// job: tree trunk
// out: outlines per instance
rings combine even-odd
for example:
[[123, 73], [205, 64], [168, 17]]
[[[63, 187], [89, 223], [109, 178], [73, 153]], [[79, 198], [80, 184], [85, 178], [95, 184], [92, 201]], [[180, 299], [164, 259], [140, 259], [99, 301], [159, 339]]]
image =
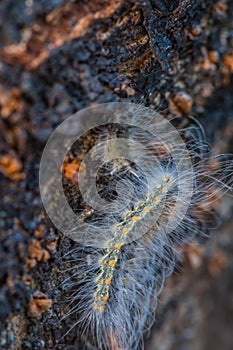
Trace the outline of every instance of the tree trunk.
[[[90, 349], [87, 344], [81, 344], [74, 329], [63, 339], [64, 334], [70, 327], [73, 320], [66, 320], [62, 327], [60, 321], [63, 306], [60, 285], [63, 278], [58, 259], [71, 248], [70, 240], [64, 238], [47, 219], [42, 207], [39, 190], [38, 171], [41, 154], [48, 138], [57, 125], [73, 113], [91, 105], [116, 101], [127, 101], [149, 106], [165, 115], [171, 113], [179, 117], [180, 124], [184, 123], [189, 114], [203, 123], [209, 142], [213, 144], [216, 153], [232, 152], [233, 118], [233, 20], [233, 2], [229, 0], [174, 0], [148, 1], [119, 0], [67, 1], [62, 0], [38, 1], [6, 0], [0, 4], [1, 23], [0, 44], [0, 104], [1, 110], [0, 128], [0, 178], [1, 198], [0, 225], [1, 231], [0, 244], [0, 349]], [[184, 271], [171, 277], [167, 282], [157, 309], [156, 322], [145, 346], [146, 350], [215, 349], [231, 350], [233, 346], [232, 293], [233, 239], [231, 234], [232, 222], [232, 201], [225, 197], [218, 210], [222, 219], [221, 227], [201, 249], [187, 250], [184, 261]]]

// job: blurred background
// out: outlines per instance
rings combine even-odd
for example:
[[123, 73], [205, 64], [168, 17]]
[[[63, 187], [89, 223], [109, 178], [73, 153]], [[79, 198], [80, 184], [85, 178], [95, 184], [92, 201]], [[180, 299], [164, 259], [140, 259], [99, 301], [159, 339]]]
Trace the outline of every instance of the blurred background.
[[[62, 279], [56, 260], [71, 247], [71, 243], [63, 238], [46, 218], [39, 195], [38, 174], [40, 158], [47, 139], [57, 125], [74, 112], [97, 103], [126, 100], [147, 105], [166, 115], [171, 113], [177, 116], [181, 125], [185, 125], [188, 114], [192, 115], [201, 122], [216, 154], [233, 152], [233, 0], [171, 1], [90, 0], [47, 0], [5, 0], [0, 2], [0, 241], [0, 349], [14, 350], [25, 349], [84, 349], [84, 345], [79, 344], [74, 330], [63, 340], [59, 321], [61, 313], [61, 291], [58, 286]], [[202, 244], [184, 248], [183, 263], [167, 281], [158, 304], [155, 324], [145, 342], [145, 350], [233, 350], [233, 199], [225, 195], [216, 208], [219, 217], [216, 228], [211, 230], [209, 239]]]

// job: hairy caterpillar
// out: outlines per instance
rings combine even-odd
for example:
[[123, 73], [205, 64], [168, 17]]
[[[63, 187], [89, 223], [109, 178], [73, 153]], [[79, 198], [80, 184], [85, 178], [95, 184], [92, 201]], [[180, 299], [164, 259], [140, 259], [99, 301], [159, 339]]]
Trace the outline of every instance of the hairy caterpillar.
[[[114, 103], [92, 107], [78, 114], [78, 125], [74, 124], [63, 125], [48, 145], [42, 162], [41, 191], [45, 207], [50, 217], [60, 229], [77, 242], [74, 248], [63, 259], [66, 265], [63, 287], [69, 294], [69, 304], [65, 317], [75, 317], [72, 327], [77, 329], [78, 336], [91, 344], [95, 349], [124, 350], [135, 350], [143, 347], [142, 334], [153, 322], [156, 302], [166, 276], [171, 274], [179, 256], [177, 247], [203, 235], [209, 228], [209, 217], [214, 210], [217, 199], [226, 191], [232, 188], [232, 175], [233, 163], [228, 156], [212, 156], [210, 148], [204, 139], [201, 128], [193, 123], [178, 131], [172, 124], [176, 120], [167, 120], [148, 108], [125, 103]], [[67, 167], [75, 165], [74, 177], [68, 179], [64, 176], [63, 181], [66, 197], [73, 211], [71, 213], [61, 200], [59, 191], [59, 211], [53, 196], [47, 196], [61, 186], [60, 164], [67, 152], [69, 146], [68, 158], [64, 161]], [[50, 160], [49, 154], [55, 155], [61, 144], [61, 138], [64, 146], [58, 164], [59, 181], [49, 173], [50, 169], [42, 167]], [[63, 167], [63, 174], [68, 173]]]

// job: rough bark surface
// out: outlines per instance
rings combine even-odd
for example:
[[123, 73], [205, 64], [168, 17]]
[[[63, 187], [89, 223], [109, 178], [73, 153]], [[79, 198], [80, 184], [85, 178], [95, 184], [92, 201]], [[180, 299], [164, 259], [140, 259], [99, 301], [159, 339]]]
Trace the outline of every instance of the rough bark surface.
[[[83, 108], [94, 104], [112, 101], [130, 101], [145, 104], [165, 113], [169, 111], [179, 116], [181, 121], [189, 114], [200, 120], [206, 130], [208, 139], [213, 145], [217, 153], [232, 152], [233, 136], [233, 2], [222, 0], [180, 0], [142, 1], [120, 0], [66, 1], [62, 0], [38, 1], [6, 0], [0, 4], [0, 131], [0, 191], [1, 195], [0, 212], [0, 349], [14, 350], [23, 349], [84, 349], [84, 345], [79, 343], [74, 329], [66, 338], [61, 339], [64, 331], [70, 328], [69, 320], [61, 326], [62, 291], [59, 287], [62, 277], [58, 262], [60, 256], [70, 249], [72, 243], [60, 235], [47, 219], [43, 211], [39, 193], [38, 178], [39, 161], [48, 136], [66, 117]], [[187, 250], [182, 273], [175, 274], [167, 283], [158, 305], [156, 323], [145, 346], [146, 350], [195, 350], [216, 349], [231, 350], [233, 346], [233, 302], [233, 274], [232, 200], [225, 198], [218, 210], [223, 221], [221, 227], [201, 250]]]

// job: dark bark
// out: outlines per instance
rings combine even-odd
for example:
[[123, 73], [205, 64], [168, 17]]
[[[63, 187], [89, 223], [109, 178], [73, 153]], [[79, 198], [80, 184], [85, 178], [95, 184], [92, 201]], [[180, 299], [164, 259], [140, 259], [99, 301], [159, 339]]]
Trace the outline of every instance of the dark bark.
[[[170, 111], [179, 116], [181, 123], [189, 113], [199, 119], [206, 129], [208, 139], [219, 153], [232, 152], [233, 102], [233, 50], [233, 2], [221, 0], [139, 1], [110, 0], [98, 1], [50, 1], [30, 2], [7, 0], [0, 4], [1, 25], [0, 104], [1, 108], [0, 161], [1, 168], [0, 179], [1, 196], [0, 227], [0, 315], [0, 349], [83, 349], [76, 338], [75, 330], [58, 342], [64, 332], [59, 322], [61, 307], [61, 292], [59, 285], [62, 278], [58, 265], [58, 258], [71, 248], [71, 241], [64, 239], [48, 221], [43, 211], [39, 193], [38, 178], [39, 161], [48, 136], [66, 117], [79, 110], [94, 104], [112, 101], [129, 101], [148, 105], [166, 114]], [[231, 234], [231, 202], [226, 199], [220, 212], [224, 226], [212, 238], [202, 254], [197, 254], [200, 264], [198, 268], [190, 267], [187, 259], [184, 272], [171, 278], [166, 287], [158, 309], [157, 321], [145, 349], [218, 349], [231, 350], [233, 345], [232, 328], [232, 277], [233, 241]], [[42, 300], [42, 310], [34, 309], [38, 299]], [[62, 326], [69, 329], [69, 320]], [[35, 294], [36, 290], [43, 294]]]

